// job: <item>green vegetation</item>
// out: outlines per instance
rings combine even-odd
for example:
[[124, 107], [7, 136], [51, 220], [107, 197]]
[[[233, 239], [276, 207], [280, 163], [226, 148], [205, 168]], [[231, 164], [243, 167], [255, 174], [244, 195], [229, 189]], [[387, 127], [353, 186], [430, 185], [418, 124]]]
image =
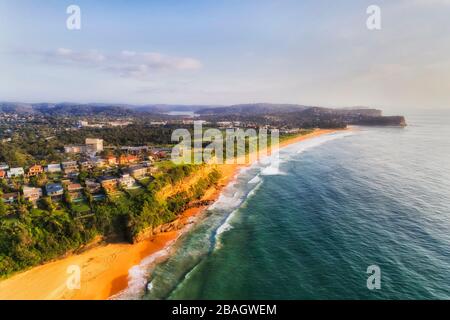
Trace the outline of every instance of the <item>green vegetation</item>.
[[[67, 156], [64, 152], [64, 146], [72, 144], [84, 144], [85, 139], [91, 137], [95, 137], [103, 139], [108, 145], [117, 147], [124, 146], [140, 146], [144, 145], [161, 146], [166, 146], [172, 144], [171, 139], [171, 134], [174, 127], [160, 127], [155, 128], [145, 124], [139, 123], [122, 127], [92, 128], [84, 128], [73, 130], [66, 130], [73, 124], [74, 120], [67, 120], [60, 118], [50, 117], [28, 122], [23, 126], [16, 123], [12, 124], [5, 124], [0, 121], [0, 163], [7, 163], [12, 167], [26, 167], [35, 164], [43, 164], [67, 160]], [[10, 142], [2, 142], [2, 138], [11, 138]], [[111, 149], [119, 155], [118, 150]], [[8, 130], [12, 132], [7, 134]], [[72, 157], [77, 158], [73, 154]]]
[[168, 162], [161, 165], [162, 171], [144, 188], [128, 192], [120, 192], [118, 196], [108, 198], [104, 201], [96, 202], [87, 196], [87, 202], [69, 203], [66, 195], [65, 201], [57, 202], [48, 197], [42, 198], [38, 208], [33, 208], [32, 204], [20, 199], [13, 206], [0, 201], [0, 277], [28, 268], [59, 257], [89, 242], [97, 236], [120, 236], [124, 239], [131, 241], [143, 230], [173, 221], [190, 203], [201, 198], [207, 189], [216, 184], [221, 176], [215, 168], [205, 177], [200, 179], [187, 190], [174, 195], [166, 199], [159, 199], [156, 193], [169, 185], [173, 185], [192, 175], [204, 166], [182, 165], [177, 166]]

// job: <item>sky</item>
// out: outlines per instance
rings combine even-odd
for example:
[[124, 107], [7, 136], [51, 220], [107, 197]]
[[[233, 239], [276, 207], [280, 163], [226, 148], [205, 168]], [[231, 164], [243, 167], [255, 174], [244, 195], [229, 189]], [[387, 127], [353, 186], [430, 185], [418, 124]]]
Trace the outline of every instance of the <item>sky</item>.
[[[391, 112], [409, 109], [450, 109], [450, 0], [357, 0], [353, 1], [247, 0], [150, 0], [144, 1], [94, 0], [20, 0], [0, 0], [0, 101], [41, 102], [95, 102], [141, 104], [207, 104], [222, 105], [259, 102], [288, 103], [336, 107], [343, 106], [361, 106], [378, 107]], [[71, 5], [78, 5], [81, 10], [81, 30], [70, 30], [66, 27], [67, 9]], [[381, 30], [369, 30], [366, 25], [369, 15], [366, 11], [369, 5], [377, 5], [381, 10]]]

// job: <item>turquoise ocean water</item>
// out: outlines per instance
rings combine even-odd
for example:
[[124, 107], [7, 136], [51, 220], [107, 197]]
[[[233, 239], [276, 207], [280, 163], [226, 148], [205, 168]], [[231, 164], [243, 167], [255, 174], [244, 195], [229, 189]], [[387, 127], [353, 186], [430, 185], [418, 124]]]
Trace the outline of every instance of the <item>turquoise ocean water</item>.
[[[137, 299], [433, 299], [450, 299], [450, 134], [449, 117], [425, 115], [407, 117], [409, 126], [405, 128], [359, 127], [352, 131], [323, 136], [293, 145], [282, 150], [278, 170], [269, 162], [260, 163], [240, 172], [235, 184], [228, 186], [219, 200], [168, 250], [148, 258], [140, 265], [131, 270], [130, 287], [118, 297]], [[381, 290], [367, 290], [367, 268], [371, 265], [378, 265], [381, 270]]]

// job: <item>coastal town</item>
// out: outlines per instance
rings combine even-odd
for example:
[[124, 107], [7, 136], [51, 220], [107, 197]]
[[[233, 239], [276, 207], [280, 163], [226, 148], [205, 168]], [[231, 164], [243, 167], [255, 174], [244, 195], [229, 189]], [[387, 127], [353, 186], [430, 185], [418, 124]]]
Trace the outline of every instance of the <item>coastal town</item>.
[[74, 214], [89, 213], [88, 202], [104, 200], [108, 197], [117, 197], [125, 190], [136, 193], [149, 182], [154, 174], [158, 172], [158, 167], [154, 163], [166, 159], [170, 153], [170, 149], [164, 148], [153, 148], [148, 146], [132, 147], [121, 147], [118, 156], [111, 151], [105, 151], [103, 139], [86, 138], [84, 145], [66, 145], [64, 150], [67, 160], [60, 163], [37, 164], [27, 167], [12, 167], [7, 163], [0, 163], [0, 189], [1, 199], [8, 208], [23, 202], [36, 207], [44, 206], [44, 202], [63, 203], [71, 207]]

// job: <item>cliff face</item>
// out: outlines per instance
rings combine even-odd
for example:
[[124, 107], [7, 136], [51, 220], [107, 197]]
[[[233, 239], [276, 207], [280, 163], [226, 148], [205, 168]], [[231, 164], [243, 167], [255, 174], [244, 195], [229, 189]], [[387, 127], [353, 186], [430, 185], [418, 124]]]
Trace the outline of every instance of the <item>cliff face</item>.
[[377, 117], [365, 117], [360, 119], [354, 123], [351, 124], [355, 124], [362, 125], [385, 126], [399, 126], [403, 127], [407, 125], [406, 122], [405, 118], [402, 116], [381, 116]]
[[168, 185], [159, 191], [156, 196], [158, 200], [165, 200], [170, 197], [178, 193], [183, 192], [188, 192], [190, 187], [196, 184], [200, 179], [205, 178], [217, 167], [213, 165], [204, 165], [197, 170], [188, 177], [179, 182], [174, 185]]
[[[200, 168], [179, 182], [177, 183], [168, 185], [156, 193], [156, 199], [159, 201], [164, 202], [170, 198], [183, 193], [188, 195], [192, 194], [192, 190], [201, 180], [205, 181], [208, 177], [217, 167], [216, 165], [202, 165]], [[186, 225], [192, 223], [192, 221], [182, 213], [177, 215], [177, 218], [173, 221], [153, 227], [149, 227], [142, 230], [131, 238], [132, 243], [136, 243], [142, 241], [158, 234], [182, 229]], [[202, 194], [201, 198], [190, 201], [186, 206], [184, 210], [191, 208], [199, 208], [204, 207], [210, 204], [209, 196], [217, 190], [218, 186], [215, 184], [207, 187]]]

